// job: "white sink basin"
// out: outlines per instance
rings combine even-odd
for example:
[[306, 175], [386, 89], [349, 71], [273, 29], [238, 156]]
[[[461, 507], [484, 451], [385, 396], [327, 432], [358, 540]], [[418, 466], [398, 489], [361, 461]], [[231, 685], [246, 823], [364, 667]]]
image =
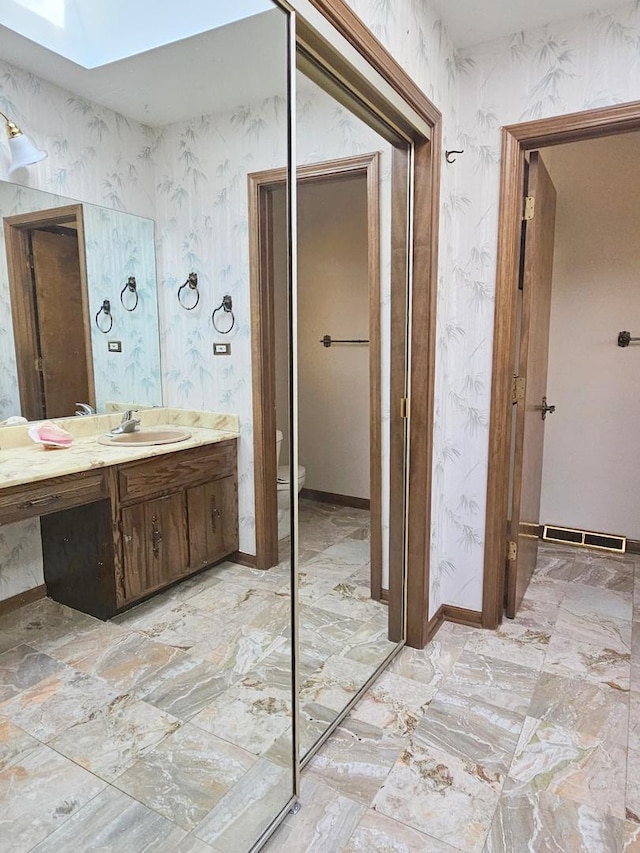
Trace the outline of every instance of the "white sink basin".
[[98, 442], [107, 445], [130, 446], [151, 446], [169, 444], [185, 441], [191, 437], [191, 432], [185, 429], [159, 426], [140, 429], [130, 433], [108, 434], [99, 437]]

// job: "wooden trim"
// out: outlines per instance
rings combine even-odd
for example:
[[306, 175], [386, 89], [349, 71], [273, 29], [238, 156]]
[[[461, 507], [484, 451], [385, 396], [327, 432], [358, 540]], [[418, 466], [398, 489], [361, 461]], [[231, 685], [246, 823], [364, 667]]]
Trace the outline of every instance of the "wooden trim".
[[240, 551], [236, 551], [227, 557], [225, 561], [233, 562], [249, 568], [262, 568], [257, 565], [256, 556], [245, 553]]
[[382, 588], [380, 592], [380, 601], [387, 604], [389, 603], [389, 590], [384, 588]]
[[431, 488], [433, 472], [433, 427], [435, 416], [436, 307], [438, 270], [439, 195], [441, 159], [441, 125], [439, 121], [434, 127], [431, 141], [425, 141], [414, 147], [413, 256], [412, 316], [410, 378], [410, 411], [407, 538], [407, 643], [414, 648], [423, 648], [429, 638], [429, 620], [430, 596]]
[[[277, 506], [276, 416], [275, 409], [276, 384], [275, 365], [275, 326], [273, 288], [270, 284], [273, 278], [272, 237], [273, 226], [272, 197], [268, 190], [273, 186], [273, 180], [268, 173], [248, 174], [249, 210], [249, 255], [252, 373], [255, 504], [256, 566], [262, 569], [270, 568], [278, 563]], [[284, 173], [286, 181], [286, 170], [277, 170], [279, 175]]]
[[427, 642], [433, 638], [444, 622], [443, 606], [441, 606], [427, 623], [426, 628]]
[[333, 493], [311, 489], [303, 488], [300, 493], [300, 497], [310, 500], [329, 504], [366, 510], [370, 510], [370, 499]]
[[482, 612], [454, 606], [450, 605], [442, 605], [442, 611], [444, 620], [454, 623], [468, 626], [478, 628], [482, 627], [483, 621], [483, 616]]
[[[249, 194], [250, 279], [252, 346], [252, 373], [256, 540], [256, 563], [259, 568], [269, 568], [278, 563], [276, 469], [275, 452], [275, 353], [273, 295], [273, 272], [270, 251], [272, 236], [271, 192], [287, 183], [287, 171], [284, 167], [252, 173], [248, 176]], [[368, 250], [368, 269], [370, 304], [370, 331], [371, 455], [370, 488], [372, 578], [382, 578], [381, 424], [375, 413], [380, 411], [381, 378], [380, 305], [380, 285], [379, 152], [360, 155], [297, 167], [297, 183], [319, 183], [357, 176], [365, 177], [367, 182]]]
[[504, 127], [502, 133], [502, 156], [495, 311], [488, 474], [483, 593], [483, 627], [494, 628], [502, 621], [505, 585], [505, 548], [507, 528], [512, 406], [511, 401], [511, 379], [513, 371], [516, 321], [516, 293], [520, 256], [520, 230], [525, 152], [534, 149], [640, 130], [640, 101]]
[[43, 584], [0, 601], [0, 616], [18, 609], [28, 604], [46, 597], [47, 592], [46, 585]]
[[401, 401], [407, 394], [407, 358], [409, 257], [407, 251], [409, 199], [410, 152], [406, 147], [395, 147], [392, 159], [390, 305], [390, 327], [392, 331], [390, 343], [389, 492], [389, 540], [388, 553], [389, 575], [389, 640], [397, 642], [404, 638], [403, 605], [405, 598], [405, 546], [406, 492], [405, 483], [407, 463], [407, 422], [402, 412]]
[[640, 554], [640, 540], [627, 539], [626, 544], [626, 552], [633, 554]]
[[441, 113], [407, 73], [344, 0], [310, 0], [311, 3], [382, 77], [407, 104], [413, 109], [430, 125], [437, 125], [441, 120]]

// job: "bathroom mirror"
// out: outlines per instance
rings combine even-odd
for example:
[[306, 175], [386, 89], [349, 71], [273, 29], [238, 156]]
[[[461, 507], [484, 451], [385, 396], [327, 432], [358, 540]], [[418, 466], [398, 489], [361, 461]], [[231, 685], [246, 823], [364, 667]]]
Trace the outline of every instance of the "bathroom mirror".
[[[239, 415], [238, 480], [239, 550], [234, 557], [160, 593], [104, 624], [44, 599], [0, 617], [0, 635], [13, 647], [29, 644], [47, 658], [48, 678], [60, 677], [40, 713], [42, 719], [69, 700], [66, 689], [73, 674], [87, 687], [75, 706], [71, 733], [63, 715], [56, 718], [56, 755], [44, 738], [35, 746], [67, 776], [68, 787], [49, 786], [47, 805], [31, 796], [28, 754], [19, 751], [14, 765], [19, 803], [36, 802], [49, 815], [73, 799], [74, 806], [64, 823], [40, 819], [17, 821], [11, 848], [83, 849], [96, 824], [106, 825], [106, 838], [129, 814], [137, 832], [149, 834], [148, 849], [206, 848], [243, 853], [254, 849], [290, 807], [295, 794], [291, 571], [286, 560], [274, 573], [255, 570], [254, 462], [252, 444], [251, 348], [247, 174], [258, 169], [288, 168], [290, 156], [289, 111], [290, 27], [289, 14], [269, 0], [202, 5], [198, 33], [175, 33], [163, 44], [89, 70], [40, 49], [3, 27], [0, 102], [19, 106], [19, 119], [50, 155], [46, 161], [17, 175], [6, 216], [22, 215], [16, 205], [32, 193], [54, 189], [57, 199], [40, 201], [32, 210], [81, 205], [87, 245], [87, 278], [90, 269], [88, 225], [93, 215], [108, 232], [121, 213], [152, 223], [155, 239], [162, 402], [165, 406]], [[29, 596], [44, 583], [38, 519], [0, 528], [0, 597]], [[109, 295], [103, 275], [110, 252], [95, 249], [100, 286], [87, 314], [92, 327], [104, 300], [109, 298], [115, 326], [106, 334], [96, 329], [98, 346], [105, 348], [123, 314], [118, 287]], [[39, 732], [26, 710], [19, 692], [2, 709], [37, 742]], [[226, 295], [232, 296], [235, 325], [226, 336], [215, 331], [210, 317]], [[188, 311], [178, 303], [177, 292], [193, 271], [198, 275], [199, 302]], [[115, 730], [122, 749], [107, 762], [104, 756]], [[11, 365], [9, 335], [2, 335], [2, 365]], [[291, 243], [288, 231], [278, 249], [287, 257]], [[127, 37], [154, 30], [127, 25]], [[156, 2], [150, 6], [149, 18], [164, 18]], [[224, 8], [230, 13], [222, 24], [214, 18]], [[167, 7], [166, 22], [172, 30], [174, 12]], [[213, 345], [225, 344], [225, 354], [217, 355]], [[6, 165], [4, 148], [0, 146], [0, 168]], [[113, 386], [103, 398], [112, 401]]]
[[[0, 420], [19, 414], [30, 420], [74, 415], [76, 402], [84, 402], [100, 413], [111, 403], [153, 406], [162, 403], [154, 222], [150, 219], [3, 181], [0, 185], [0, 213], [5, 251], [0, 252], [0, 302], [4, 307], [0, 328], [0, 357], [3, 369], [0, 379]], [[110, 303], [110, 315], [100, 311], [106, 298]]]

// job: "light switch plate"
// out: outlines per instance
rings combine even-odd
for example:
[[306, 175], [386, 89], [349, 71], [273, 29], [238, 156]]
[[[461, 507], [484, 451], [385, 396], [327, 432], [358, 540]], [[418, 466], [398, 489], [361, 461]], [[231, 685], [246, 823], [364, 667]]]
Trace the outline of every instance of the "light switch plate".
[[213, 343], [213, 355], [231, 355], [231, 343]]
[[108, 352], [122, 352], [122, 342], [120, 341], [112, 340], [108, 342]]

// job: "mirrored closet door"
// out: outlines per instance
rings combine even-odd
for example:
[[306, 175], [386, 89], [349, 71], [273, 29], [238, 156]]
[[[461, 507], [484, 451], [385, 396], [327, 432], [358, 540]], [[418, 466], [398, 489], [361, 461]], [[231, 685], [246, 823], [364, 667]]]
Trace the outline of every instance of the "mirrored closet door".
[[[255, 566], [255, 492], [260, 466], [252, 442], [256, 412], [252, 395], [251, 246], [247, 187], [252, 173], [278, 168], [283, 182], [284, 229], [271, 242], [284, 292], [277, 312], [285, 344], [284, 366], [278, 368], [283, 440], [288, 453], [290, 237], [289, 225], [291, 22], [289, 13], [271, 0], [201, 4], [186, 2], [178, 6], [160, 3], [111, 4], [106, 22], [92, 19], [93, 2], [84, 4], [91, 37], [75, 44], [66, 19], [49, 8], [1, 10], [0, 104], [49, 155], [0, 184], [0, 215], [8, 254], [0, 262], [0, 417], [53, 418], [73, 436], [73, 446], [50, 451], [26, 438], [26, 425], [0, 427], [0, 720], [2, 724], [3, 842], [12, 851], [93, 850], [97, 835], [105, 849], [138, 853], [201, 849], [249, 853], [289, 808], [295, 794], [291, 563], [285, 550], [269, 572]], [[189, 433], [181, 445], [131, 446], [140, 429]], [[268, 450], [276, 493], [276, 429]], [[1, 143], [0, 170], [8, 172], [8, 147]], [[127, 431], [104, 436], [124, 420]]]
[[[296, 81], [297, 230], [296, 307], [297, 451], [297, 565], [299, 649], [297, 658], [300, 710], [300, 756], [308, 758], [404, 642], [404, 528], [405, 424], [399, 405], [406, 392], [407, 252], [408, 146], [317, 68], [300, 58]], [[365, 729], [376, 710], [362, 705], [355, 713]]]

